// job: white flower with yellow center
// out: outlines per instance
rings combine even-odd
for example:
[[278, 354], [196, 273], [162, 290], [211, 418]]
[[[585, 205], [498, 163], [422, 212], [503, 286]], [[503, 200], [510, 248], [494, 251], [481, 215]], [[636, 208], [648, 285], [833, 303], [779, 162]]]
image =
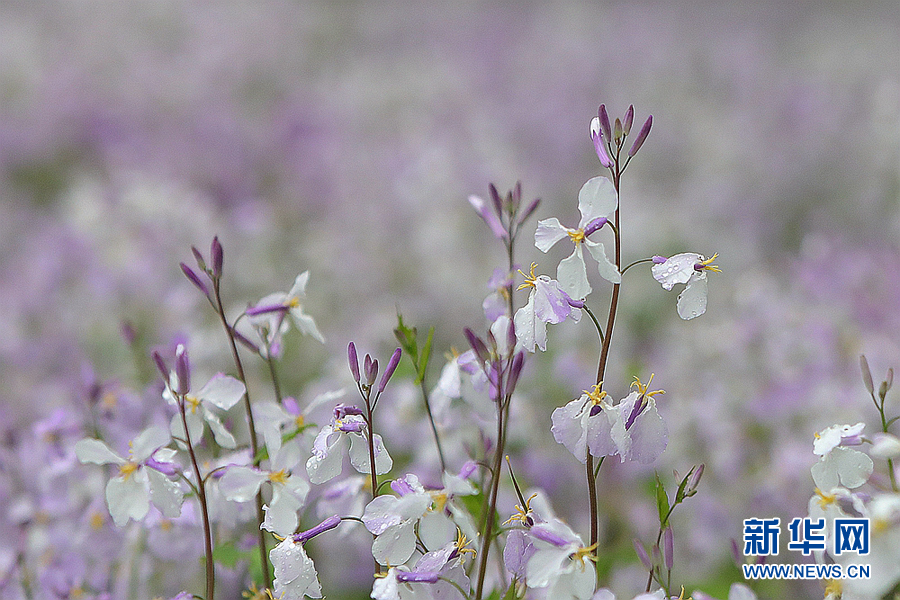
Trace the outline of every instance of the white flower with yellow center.
[[605, 225], [616, 210], [618, 201], [615, 187], [607, 178], [602, 176], [590, 179], [582, 186], [578, 196], [578, 205], [581, 216], [578, 226], [574, 228], [564, 227], [556, 217], [539, 221], [535, 235], [535, 246], [545, 253], [558, 242], [568, 237], [574, 245], [573, 253], [558, 264], [557, 278], [563, 290], [573, 299], [582, 301], [592, 290], [588, 281], [582, 246], [586, 247], [588, 251], [598, 264], [598, 271], [603, 278], [615, 284], [621, 283], [621, 275], [614, 264], [607, 258], [603, 244], [589, 239], [590, 235]]
[[94, 439], [83, 439], [75, 444], [75, 453], [80, 462], [85, 463], [119, 465], [119, 474], [108, 482], [106, 489], [106, 498], [110, 513], [117, 526], [124, 526], [130, 518], [139, 522], [148, 514], [150, 501], [168, 518], [180, 516], [184, 491], [164, 473], [174, 472], [175, 468], [169, 461], [174, 452], [163, 448], [170, 443], [169, 433], [162, 426], [152, 426], [139, 434], [129, 445], [129, 458], [123, 458], [102, 441]]

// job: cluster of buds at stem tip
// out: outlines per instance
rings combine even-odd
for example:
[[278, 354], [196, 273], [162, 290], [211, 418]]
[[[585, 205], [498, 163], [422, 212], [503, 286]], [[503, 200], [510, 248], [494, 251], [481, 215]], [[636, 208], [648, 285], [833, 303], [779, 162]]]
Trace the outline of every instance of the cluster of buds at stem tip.
[[[355, 344], [351, 341], [348, 346], [348, 361], [350, 370], [353, 377], [357, 384], [364, 390], [372, 390], [378, 375], [379, 367], [378, 359], [374, 359], [368, 354], [364, 357], [362, 374], [360, 371], [358, 356]], [[397, 367], [399, 363], [402, 353], [401, 348], [396, 348], [390, 358], [386, 368], [375, 391], [380, 394], [385, 388]]]
[[[869, 393], [874, 399], [875, 391], [874, 382], [866, 357], [862, 354], [860, 357], [860, 364], [863, 381], [866, 388]], [[883, 403], [888, 392], [892, 386], [894, 373], [893, 368], [889, 368], [885, 378], [879, 386], [878, 395]]]
[[[606, 168], [611, 168], [617, 161], [624, 144], [632, 129], [634, 118], [634, 106], [630, 105], [622, 119], [617, 118], [611, 123], [605, 105], [601, 104], [598, 111], [598, 116], [591, 121], [591, 136], [594, 143], [596, 152], [601, 163]], [[628, 158], [633, 157], [643, 144], [649, 134], [652, 124], [652, 116], [650, 114], [634, 139], [627, 153]], [[610, 157], [616, 157], [615, 161]]]
[[[487, 332], [487, 342], [468, 328], [464, 328], [464, 334], [473, 350], [480, 366], [487, 378], [491, 388], [491, 397], [495, 402], [511, 396], [516, 386], [524, 364], [525, 350], [515, 351], [516, 341], [514, 324], [510, 322], [506, 332], [504, 344], [508, 351], [503, 353], [492, 331]], [[505, 385], [501, 385], [504, 373], [506, 377]]]
[[469, 196], [469, 202], [491, 230], [495, 237], [509, 243], [515, 236], [519, 228], [536, 210], [540, 202], [540, 198], [532, 200], [523, 210], [522, 203], [522, 189], [521, 182], [517, 182], [514, 188], [502, 197], [493, 182], [489, 186], [492, 212], [483, 199], [475, 195]]
[[[205, 274], [210, 281], [214, 282], [221, 278], [223, 270], [223, 263], [224, 257], [223, 248], [216, 235], [212, 240], [210, 250], [211, 266], [209, 266], [201, 252], [194, 245], [190, 248], [196, 261], [199, 271]], [[181, 270], [191, 283], [195, 285], [205, 296], [210, 297], [210, 289], [206, 282], [190, 267], [185, 263], [181, 261], [180, 266]]]

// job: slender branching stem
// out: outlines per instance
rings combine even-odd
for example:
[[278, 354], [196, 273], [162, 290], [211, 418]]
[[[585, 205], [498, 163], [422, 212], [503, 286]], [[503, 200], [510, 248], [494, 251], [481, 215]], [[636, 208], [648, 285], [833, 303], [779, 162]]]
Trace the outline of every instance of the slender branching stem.
[[430, 400], [424, 376], [420, 380], [420, 387], [429, 422], [435, 441], [437, 451], [442, 473], [446, 470], [446, 463], [439, 435], [430, 404]]
[[[254, 466], [258, 466], [260, 461], [259, 447], [251, 405], [249, 390], [241, 359], [237, 349], [233, 327], [228, 323], [223, 304], [220, 291], [220, 277], [212, 277], [215, 302], [214, 306], [217, 312], [228, 339], [239, 380], [244, 384], [245, 390], [243, 397], [245, 410], [247, 417], [251, 447], [251, 455]], [[272, 581], [266, 545], [265, 532], [260, 528], [258, 535], [258, 543], [265, 588], [272, 588]], [[262, 492], [258, 491], [255, 499], [257, 522], [262, 525], [264, 517]]]
[[186, 445], [197, 482], [196, 489], [200, 505], [204, 534], [206, 585], [206, 600], [214, 600], [215, 575], [213, 554], [212, 533], [208, 509], [208, 504], [204, 481], [191, 441], [186, 416], [185, 396], [179, 397], [179, 408], [184, 429]]

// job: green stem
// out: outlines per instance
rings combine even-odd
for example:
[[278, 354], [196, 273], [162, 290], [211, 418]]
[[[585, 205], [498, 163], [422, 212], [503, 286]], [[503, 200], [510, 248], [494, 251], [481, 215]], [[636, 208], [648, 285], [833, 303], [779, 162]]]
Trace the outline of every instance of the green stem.
[[185, 434], [185, 440], [191, 462], [197, 481], [197, 491], [200, 504], [204, 534], [206, 582], [206, 600], [214, 600], [214, 593], [215, 579], [211, 528], [208, 510], [208, 505], [204, 481], [191, 441], [186, 415], [185, 399], [183, 395], [179, 400], [179, 407]]

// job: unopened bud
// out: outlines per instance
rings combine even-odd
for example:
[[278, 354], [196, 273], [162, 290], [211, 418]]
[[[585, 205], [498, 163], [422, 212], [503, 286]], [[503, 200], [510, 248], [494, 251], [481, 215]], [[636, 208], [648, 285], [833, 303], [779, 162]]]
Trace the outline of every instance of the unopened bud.
[[670, 571], [672, 570], [674, 563], [674, 535], [671, 526], [666, 528], [664, 535], [664, 552], [663, 552], [666, 569]]
[[204, 258], [200, 252], [196, 247], [192, 245], [191, 250], [194, 257], [200, 270], [206, 272], [207, 270], [207, 266], [205, 262]]
[[706, 465], [702, 463], [694, 469], [690, 476], [685, 492], [686, 497], [694, 495], [701, 479]]
[[538, 207], [542, 199], [538, 198], [533, 200], [519, 218], [517, 223], [520, 225], [524, 223], [535, 211]]
[[625, 114], [624, 119], [623, 128], [623, 132], [625, 136], [629, 135], [633, 123], [634, 109], [633, 105], [630, 105]]
[[464, 328], [464, 334], [477, 357], [482, 364], [488, 361], [491, 358], [486, 345], [470, 328]]
[[652, 569], [652, 564], [645, 548], [643, 544], [636, 538], [632, 541], [637, 555], [640, 561], [643, 565], [648, 570]]
[[367, 354], [364, 360], [364, 372], [367, 385], [371, 387], [375, 382], [378, 372], [378, 363], [377, 359], [372, 359], [371, 356]]
[[489, 192], [495, 211], [498, 216], [503, 213], [502, 206], [502, 201], [500, 197], [499, 193], [496, 187], [493, 183], [489, 183]]
[[381, 393], [385, 388], [388, 382], [392, 376], [398, 365], [401, 357], [402, 352], [400, 348], [396, 348], [389, 361], [383, 374], [378, 388], [378, 392]]
[[606, 140], [612, 140], [612, 132], [608, 115], [605, 104], [601, 104], [599, 108], [598, 115], [599, 122], [601, 129], [603, 135]]
[[865, 386], [867, 390], [870, 394], [874, 394], [874, 385], [870, 369], [865, 356], [860, 354], [860, 365], [862, 376], [863, 381]]
[[879, 388], [879, 394], [882, 400], [884, 400], [885, 396], [892, 386], [894, 373], [893, 368], [889, 368], [887, 372], [886, 378], [881, 384]]
[[221, 277], [223, 269], [223, 248], [216, 235], [214, 237], [211, 244], [212, 275], [217, 278]]
[[359, 363], [355, 344], [351, 341], [348, 346], [348, 361], [350, 370], [353, 377], [358, 384], [360, 380]]
[[182, 262], [181, 261], [180, 267], [184, 274], [204, 295], [209, 296], [209, 288], [189, 266]]
[[621, 122], [619, 118], [616, 118], [614, 122], [613, 131], [614, 140], [618, 143], [623, 137], [623, 127]]
[[524, 349], [514, 356], [507, 381], [505, 394], [507, 397], [511, 396], [517, 384], [518, 379], [522, 370], [524, 362]]
[[179, 344], [176, 350], [175, 359], [175, 371], [178, 381], [178, 388], [177, 393], [182, 396], [186, 395], [190, 389], [190, 367], [186, 349], [183, 345]]
[[169, 370], [164, 360], [161, 355], [158, 351], [154, 350], [151, 354], [151, 356], [154, 362], [164, 381], [164, 382], [168, 383], [169, 379]]
[[628, 153], [629, 157], [633, 156], [637, 153], [649, 134], [652, 124], [652, 115], [648, 117], [634, 141]]

